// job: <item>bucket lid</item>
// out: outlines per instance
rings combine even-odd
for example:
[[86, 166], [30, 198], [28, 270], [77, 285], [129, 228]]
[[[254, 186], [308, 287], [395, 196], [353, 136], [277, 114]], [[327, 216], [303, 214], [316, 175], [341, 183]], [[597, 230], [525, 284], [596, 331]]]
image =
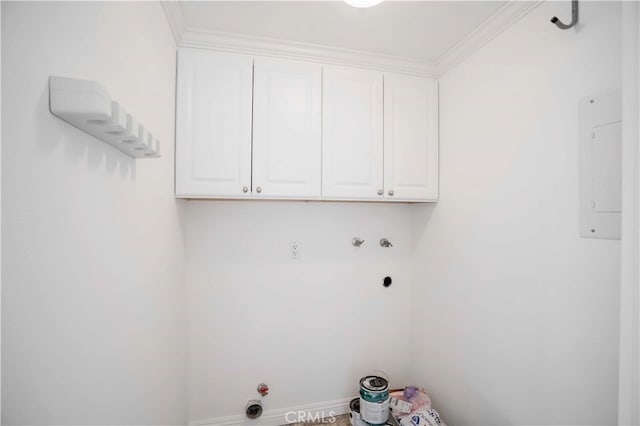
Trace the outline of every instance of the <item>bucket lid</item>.
[[360, 400], [359, 398], [355, 398], [351, 400], [349, 406], [351, 412], [360, 413]]
[[376, 376], [367, 376], [360, 379], [360, 384], [364, 389], [372, 391], [382, 391], [388, 389], [388, 381], [382, 377]]

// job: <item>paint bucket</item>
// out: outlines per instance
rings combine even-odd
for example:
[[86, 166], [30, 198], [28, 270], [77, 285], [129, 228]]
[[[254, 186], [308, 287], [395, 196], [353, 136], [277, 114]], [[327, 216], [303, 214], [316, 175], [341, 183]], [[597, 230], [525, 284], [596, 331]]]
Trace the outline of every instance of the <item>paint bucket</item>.
[[360, 398], [355, 398], [350, 401], [349, 406], [349, 410], [350, 422], [351, 426], [367, 426], [367, 423], [362, 419], [360, 411]]
[[374, 376], [365, 376], [360, 381], [360, 411], [361, 417], [368, 425], [385, 425], [389, 417], [389, 390], [388, 381], [382, 377]]

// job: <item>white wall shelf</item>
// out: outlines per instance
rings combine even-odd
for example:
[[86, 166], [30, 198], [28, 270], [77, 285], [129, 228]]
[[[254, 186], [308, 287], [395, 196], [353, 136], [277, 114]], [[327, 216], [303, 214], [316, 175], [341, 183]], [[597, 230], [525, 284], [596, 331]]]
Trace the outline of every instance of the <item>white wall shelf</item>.
[[99, 83], [93, 81], [61, 77], [50, 76], [49, 80], [50, 110], [52, 114], [114, 147], [124, 153], [134, 158], [160, 158], [159, 141], [131, 116], [122, 107], [118, 102], [111, 99], [106, 89]]

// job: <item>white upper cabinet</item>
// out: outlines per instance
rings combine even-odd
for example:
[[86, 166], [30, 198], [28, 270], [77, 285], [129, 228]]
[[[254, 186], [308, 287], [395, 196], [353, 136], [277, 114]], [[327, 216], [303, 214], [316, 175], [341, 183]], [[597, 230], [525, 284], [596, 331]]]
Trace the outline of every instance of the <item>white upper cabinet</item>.
[[294, 61], [285, 61], [256, 58], [254, 66], [253, 155], [253, 196], [284, 198], [319, 198], [321, 194], [321, 100], [322, 68], [319, 64]]
[[379, 72], [325, 66], [323, 73], [323, 198], [334, 198], [399, 201], [435, 201], [438, 197], [438, 103], [437, 82], [431, 79], [392, 74], [383, 74]]
[[384, 189], [386, 198], [411, 201], [436, 201], [438, 197], [438, 92], [436, 80], [392, 74], [384, 74]]
[[365, 199], [383, 199], [383, 80], [382, 73], [378, 72], [339, 67], [325, 66], [323, 70], [323, 95], [322, 108], [323, 112], [322, 155], [322, 196], [326, 198]]
[[194, 49], [180, 49], [178, 60], [176, 115], [176, 195], [184, 197], [241, 197], [250, 195], [251, 179], [251, 137], [253, 58], [249, 56], [218, 53]]
[[419, 202], [438, 200], [438, 92], [436, 80], [339, 66], [324, 66], [318, 63], [272, 59], [181, 47], [179, 51], [176, 108], [176, 196], [187, 198], [247, 198], [348, 200]]

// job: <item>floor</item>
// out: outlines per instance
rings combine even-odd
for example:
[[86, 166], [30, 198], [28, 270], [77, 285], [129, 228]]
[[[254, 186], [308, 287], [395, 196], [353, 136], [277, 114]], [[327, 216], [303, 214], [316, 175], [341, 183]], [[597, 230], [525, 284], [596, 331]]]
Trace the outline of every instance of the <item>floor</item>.
[[320, 425], [343, 426], [351, 426], [349, 415], [345, 414], [346, 415], [336, 416], [335, 418], [335, 422], [331, 422], [329, 418], [325, 419], [325, 422], [309, 422], [289, 424], [284, 426], [315, 426]]

